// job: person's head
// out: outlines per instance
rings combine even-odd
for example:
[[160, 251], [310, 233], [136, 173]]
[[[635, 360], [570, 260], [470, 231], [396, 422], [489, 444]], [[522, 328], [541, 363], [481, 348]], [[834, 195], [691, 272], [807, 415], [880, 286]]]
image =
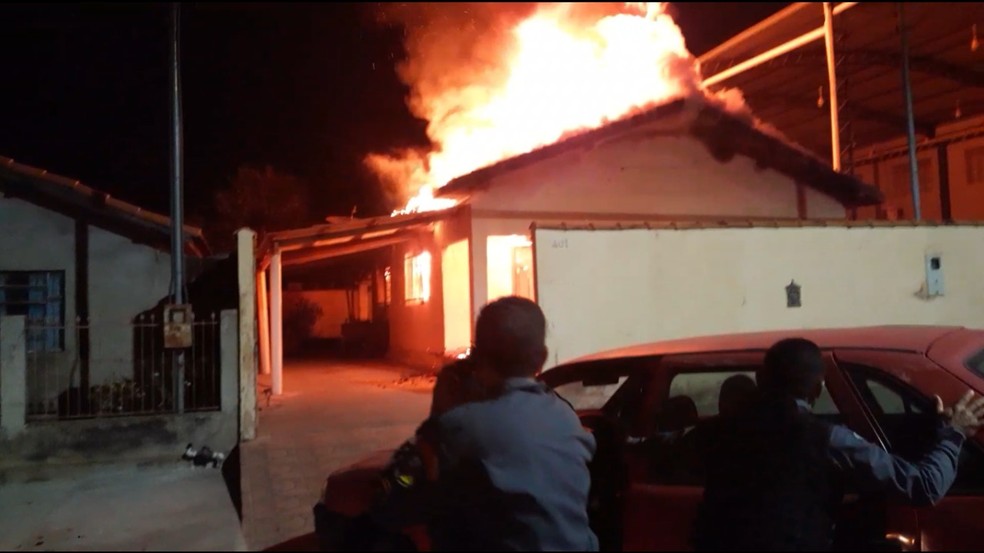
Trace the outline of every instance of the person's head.
[[521, 297], [512, 296], [499, 299], [489, 303], [480, 312], [476, 325], [473, 356], [503, 377], [533, 377], [541, 370], [547, 359], [547, 350], [545, 342], [546, 328], [546, 319], [540, 307], [532, 301]]
[[724, 381], [720, 390], [718, 405], [720, 414], [726, 416], [733, 415], [739, 411], [750, 402], [757, 390], [755, 382], [750, 376], [739, 374], [730, 377]]
[[766, 353], [763, 367], [757, 372], [757, 386], [764, 394], [783, 395], [812, 402], [818, 398], [822, 390], [825, 369], [821, 351], [815, 343], [802, 338], [788, 338], [777, 342]]

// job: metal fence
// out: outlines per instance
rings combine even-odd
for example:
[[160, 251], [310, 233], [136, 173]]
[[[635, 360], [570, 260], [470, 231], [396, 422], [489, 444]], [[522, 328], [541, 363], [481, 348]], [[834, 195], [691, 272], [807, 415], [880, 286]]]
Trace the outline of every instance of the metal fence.
[[116, 323], [75, 321], [69, 324], [49, 324], [45, 322], [28, 321], [26, 326], [27, 348], [27, 420], [69, 419], [216, 410], [220, 408], [220, 356], [219, 323], [216, 314], [193, 322], [193, 347], [181, 350], [165, 349], [164, 344], [164, 327], [160, 313], [143, 315], [130, 322]]

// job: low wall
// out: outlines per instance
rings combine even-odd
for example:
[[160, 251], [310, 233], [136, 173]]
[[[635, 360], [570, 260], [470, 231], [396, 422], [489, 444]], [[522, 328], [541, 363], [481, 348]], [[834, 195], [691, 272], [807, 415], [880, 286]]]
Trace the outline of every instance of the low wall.
[[44, 478], [48, 475], [62, 473], [73, 465], [130, 462], [144, 463], [178, 462], [188, 443], [197, 448], [205, 446], [228, 455], [238, 443], [239, 427], [239, 390], [238, 313], [234, 310], [222, 311], [220, 326], [221, 353], [220, 372], [221, 409], [212, 411], [111, 416], [71, 420], [25, 421], [24, 397], [26, 390], [22, 376], [26, 370], [22, 346], [24, 335], [23, 317], [3, 317], [0, 321], [4, 333], [0, 334], [0, 377], [3, 406], [0, 422], [0, 482], [21, 476], [29, 478]]

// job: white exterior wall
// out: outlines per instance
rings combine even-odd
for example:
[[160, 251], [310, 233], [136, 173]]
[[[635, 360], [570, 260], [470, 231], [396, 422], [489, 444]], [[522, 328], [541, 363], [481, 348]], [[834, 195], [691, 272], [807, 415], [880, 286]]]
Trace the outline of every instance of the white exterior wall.
[[[501, 211], [588, 217], [602, 215], [607, 219], [626, 220], [639, 215], [671, 217], [696, 216], [767, 218], [798, 218], [796, 185], [792, 179], [772, 169], [759, 170], [751, 158], [736, 156], [725, 164], [715, 160], [701, 142], [691, 136], [675, 134], [638, 137], [631, 135], [599, 145], [589, 150], [570, 150], [555, 157], [491, 178], [488, 189], [475, 194], [470, 201], [477, 216]], [[807, 218], [845, 218], [846, 212], [837, 201], [804, 187], [807, 198]]]
[[[446, 219], [435, 224], [432, 234], [422, 232], [419, 239], [395, 247], [391, 265], [392, 298], [389, 310], [390, 340], [389, 354], [393, 359], [416, 366], [435, 369], [439, 367], [445, 351], [444, 327], [443, 274], [441, 264], [444, 248], [461, 240], [470, 239], [469, 212], [465, 209]], [[405, 295], [404, 254], [417, 253], [426, 249], [431, 255], [430, 299], [425, 302], [406, 302]], [[472, 284], [476, 281], [472, 270]]]
[[[735, 332], [892, 324], [961, 325], [984, 328], [984, 256], [980, 256], [984, 227], [828, 228], [665, 230], [537, 230], [535, 244], [539, 301], [549, 320], [550, 365], [603, 350], [659, 340]], [[926, 299], [922, 294], [925, 277], [925, 255], [930, 253], [942, 255], [944, 296]], [[785, 288], [793, 280], [802, 287], [802, 308], [787, 308]]]
[[67, 326], [64, 337], [65, 351], [40, 354], [35, 360], [38, 371], [27, 378], [27, 390], [29, 401], [41, 400], [43, 382], [67, 377], [77, 358], [77, 335], [73, 330], [76, 316], [75, 305], [75, 224], [72, 219], [36, 206], [30, 203], [0, 195], [0, 271], [64, 271], [64, 318]]
[[[134, 342], [131, 322], [137, 314], [152, 307], [168, 293], [170, 281], [170, 256], [153, 248], [135, 243], [120, 236], [89, 225], [89, 256], [90, 384], [96, 385], [116, 377], [131, 377]], [[0, 270], [37, 271], [64, 270], [64, 309], [66, 326], [64, 351], [40, 356], [35, 364], [42, 371], [29, 378], [29, 397], [34, 401], [45, 399], [39, 396], [42, 384], [53, 396], [68, 386], [70, 375], [74, 374], [77, 382], [78, 366], [77, 330], [75, 326], [76, 310], [75, 224], [72, 219], [17, 199], [0, 198]]]
[[[90, 226], [89, 231], [89, 287], [90, 351], [90, 380], [93, 385], [119, 378], [133, 378], [134, 344], [132, 322], [137, 314], [153, 307], [170, 292], [170, 255], [153, 248], [135, 243], [127, 238]], [[196, 313], [195, 317], [201, 320], [212, 314]]]
[[312, 337], [326, 339], [342, 338], [342, 326], [348, 319], [348, 305], [347, 294], [345, 290], [317, 290], [295, 291], [286, 290], [284, 294], [285, 299], [302, 298], [313, 303], [322, 310], [312, 330]]
[[[712, 217], [797, 219], [798, 211], [796, 184], [791, 178], [772, 170], [758, 170], [750, 158], [736, 157], [726, 164], [715, 161], [699, 141], [688, 136], [675, 135], [625, 139], [601, 145], [592, 150], [567, 152], [556, 157], [494, 178], [488, 188], [472, 195], [472, 248], [474, 276], [473, 319], [488, 300], [486, 269], [488, 235], [529, 235], [531, 225], [558, 223], [576, 224], [638, 221], [642, 219], [680, 219]], [[841, 203], [808, 187], [802, 187], [806, 202], [806, 218], [841, 219], [847, 214]]]

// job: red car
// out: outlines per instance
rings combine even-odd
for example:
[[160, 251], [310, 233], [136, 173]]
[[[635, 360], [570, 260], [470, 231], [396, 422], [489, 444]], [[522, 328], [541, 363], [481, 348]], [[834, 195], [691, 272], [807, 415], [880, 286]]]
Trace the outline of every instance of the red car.
[[[878, 326], [874, 327], [739, 334], [669, 341], [618, 349], [575, 360], [545, 371], [540, 377], [576, 407], [585, 426], [597, 433], [599, 446], [592, 472], [599, 488], [589, 509], [604, 550], [690, 550], [691, 529], [703, 489], [679, 465], [680, 455], [653, 455], [653, 448], [630, 443], [663, 431], [684, 434], [701, 420], [717, 414], [719, 389], [723, 381], [736, 373], [753, 376], [767, 349], [779, 339], [795, 335], [815, 341], [824, 351], [828, 366], [824, 393], [813, 410], [819, 416], [847, 426], [867, 439], [901, 456], [918, 456], [936, 420], [933, 395], [938, 395], [950, 406], [969, 388], [984, 395], [984, 331], [953, 327]], [[984, 443], [979, 434], [967, 441], [961, 456], [958, 477], [947, 497], [933, 508], [915, 508], [869, 496], [847, 495], [839, 530], [854, 532], [843, 547], [884, 550], [977, 550], [984, 541]], [[389, 456], [384, 453], [328, 477], [322, 500], [315, 509], [316, 530], [329, 548], [338, 520], [356, 520], [368, 507], [371, 483]], [[406, 547], [428, 548], [421, 528], [408, 528]]]

